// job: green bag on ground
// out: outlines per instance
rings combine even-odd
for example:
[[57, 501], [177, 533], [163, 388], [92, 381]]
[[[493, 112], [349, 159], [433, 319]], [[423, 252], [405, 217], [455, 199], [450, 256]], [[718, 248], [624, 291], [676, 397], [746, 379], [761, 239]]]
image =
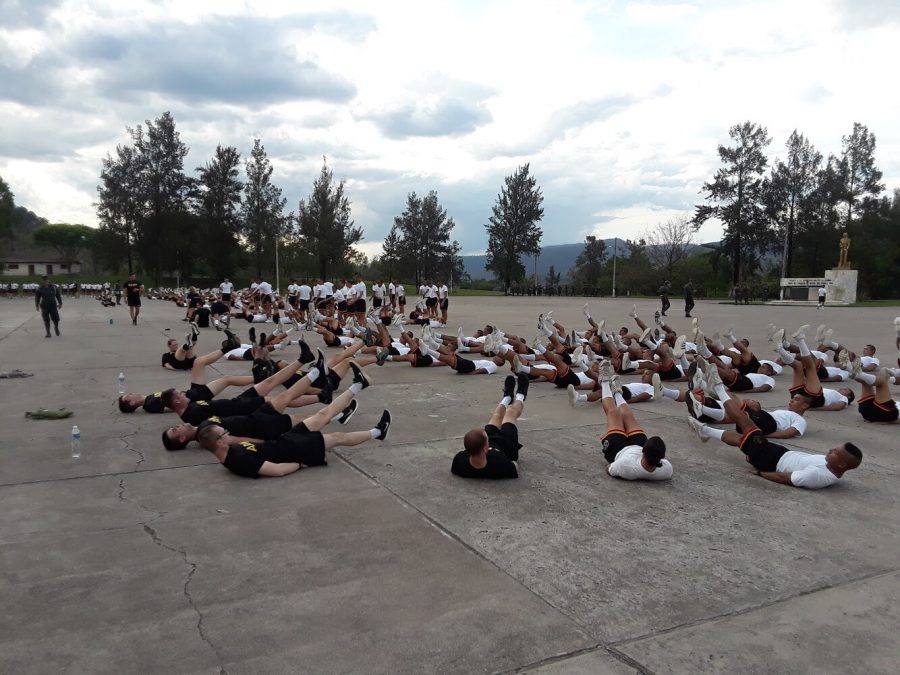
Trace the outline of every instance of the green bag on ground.
[[74, 414], [73, 411], [63, 408], [56, 410], [50, 410], [42, 408], [39, 408], [32, 412], [26, 412], [24, 417], [28, 418], [41, 420], [46, 419], [64, 419], [70, 417]]

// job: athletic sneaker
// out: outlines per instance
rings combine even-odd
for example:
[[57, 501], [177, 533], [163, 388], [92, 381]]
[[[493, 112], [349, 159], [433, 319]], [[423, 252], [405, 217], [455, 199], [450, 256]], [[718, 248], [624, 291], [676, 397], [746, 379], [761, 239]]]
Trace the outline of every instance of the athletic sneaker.
[[654, 399], [659, 400], [663, 395], [663, 386], [660, 377], [658, 373], [653, 373], [651, 380], [653, 388]]
[[644, 343], [645, 340], [650, 336], [651, 330], [648, 326], [646, 329], [644, 329], [639, 338], [639, 343]]
[[259, 341], [258, 346], [262, 348], [266, 347], [267, 342], [267, 338], [266, 333], [262, 332], [259, 336]]
[[255, 327], [251, 326], [248, 331], [251, 344], [255, 344], [257, 339]]
[[698, 419], [703, 415], [703, 405], [702, 401], [698, 400], [696, 396], [692, 392], [688, 392], [686, 398], [690, 405], [691, 411], [694, 417]]
[[515, 390], [517, 378], [512, 375], [508, 375], [504, 381], [503, 393], [503, 397], [513, 399], [515, 395]]
[[218, 319], [213, 319], [213, 323], [215, 330], [220, 331], [224, 328], [222, 326]]
[[638, 318], [638, 314], [636, 308], [636, 304], [633, 304], [630, 312], [629, 315], [631, 318]]
[[518, 386], [517, 391], [518, 394], [522, 395], [523, 399], [527, 398], [528, 391], [530, 383], [530, 377], [525, 373], [518, 373], [516, 377]]
[[315, 366], [319, 371], [321, 375], [325, 376], [329, 376], [329, 369], [326, 362], [324, 355], [320, 348], [316, 348], [317, 356], [315, 363]]
[[519, 373], [521, 368], [521, 361], [517, 354], [513, 354], [511, 361], [511, 367], [514, 373]]
[[316, 359], [307, 343], [301, 339], [299, 342], [300, 349], [300, 353], [298, 357], [298, 361], [303, 364], [310, 363], [314, 362]]
[[199, 327], [194, 320], [189, 322], [192, 336], [192, 343], [196, 343], [200, 333]]
[[784, 329], [776, 329], [771, 335], [770, 341], [771, 341], [776, 351], [778, 348], [783, 346], [783, 344], [785, 333]]
[[826, 325], [822, 324], [817, 327], [814, 339], [817, 344], [821, 344], [825, 338]]
[[329, 378], [325, 378], [323, 387], [318, 395], [319, 402], [326, 405], [332, 403], [333, 399], [333, 387]]
[[605, 325], [605, 319], [601, 319], [600, 321], [596, 322], [597, 323], [597, 327], [596, 331], [598, 335], [602, 333], [604, 329]]
[[714, 390], [717, 385], [723, 384], [717, 368], [711, 365], [707, 370], [706, 381], [710, 389]]
[[809, 324], [804, 324], [797, 329], [791, 336], [796, 340], [802, 339], [805, 340], [806, 336], [806, 331], [810, 328]]
[[591, 318], [589, 311], [589, 303], [584, 303], [583, 308], [583, 314], [589, 321]]
[[355, 399], [350, 402], [350, 403], [342, 412], [337, 422], [342, 425], [346, 424], [355, 413], [359, 406], [358, 401]]
[[850, 367], [849, 371], [851, 378], [855, 378], [860, 372], [862, 368], [861, 358], [857, 357], [850, 362]]
[[376, 365], [383, 366], [387, 359], [390, 354], [389, 349], [385, 348], [377, 352], [376, 357]]
[[610, 377], [609, 382], [612, 395], [617, 393], [622, 395], [623, 391], [621, 381], [617, 374], [613, 373]]
[[571, 359], [572, 365], [578, 365], [581, 360], [583, 353], [583, 347], [579, 345], [573, 351], [571, 355]]
[[680, 359], [684, 355], [685, 351], [685, 346], [686, 338], [685, 334], [677, 337], [674, 347], [672, 349], [672, 357], [676, 359]]
[[382, 414], [380, 421], [375, 428], [379, 430], [380, 434], [378, 440], [382, 441], [386, 439], [391, 425], [391, 415], [389, 411], [385, 410]]
[[704, 431], [707, 427], [707, 425], [692, 417], [688, 417], [688, 424], [692, 431], [694, 431], [700, 440], [704, 443], [708, 441], [708, 437], [704, 433]]
[[575, 388], [573, 384], [569, 384], [566, 389], [569, 403], [573, 408], [577, 406], [578, 400], [578, 395]]
[[621, 361], [621, 369], [626, 371], [631, 370], [632, 364], [630, 356], [627, 351], [622, 354]]
[[604, 359], [600, 364], [599, 369], [599, 373], [601, 380], [609, 380], [612, 374], [612, 368], [611, 364], [608, 360]]
[[354, 373], [353, 378], [353, 382], [361, 384], [363, 389], [367, 388], [371, 385], [369, 378], [365, 375], [360, 367], [355, 362], [351, 361], [350, 366]]

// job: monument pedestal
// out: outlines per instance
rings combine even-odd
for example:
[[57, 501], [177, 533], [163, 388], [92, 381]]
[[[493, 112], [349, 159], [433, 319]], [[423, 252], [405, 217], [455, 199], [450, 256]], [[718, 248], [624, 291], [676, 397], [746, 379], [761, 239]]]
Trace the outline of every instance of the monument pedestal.
[[826, 271], [825, 275], [826, 283], [826, 303], [847, 304], [855, 303], [857, 299], [857, 290], [858, 274], [857, 270], [846, 268], [834, 268]]

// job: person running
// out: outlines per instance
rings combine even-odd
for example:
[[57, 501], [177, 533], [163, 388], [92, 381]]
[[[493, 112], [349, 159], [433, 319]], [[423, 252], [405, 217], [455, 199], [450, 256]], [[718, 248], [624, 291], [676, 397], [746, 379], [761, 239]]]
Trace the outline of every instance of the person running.
[[708, 382], [722, 401], [729, 416], [736, 421], [738, 431], [715, 429], [689, 416], [688, 423], [703, 443], [710, 438], [716, 438], [724, 443], [738, 448], [744, 453], [746, 461], [753, 465], [755, 475], [780, 484], [811, 489], [820, 489], [836, 484], [847, 471], [857, 468], [862, 460], [862, 453], [856, 445], [847, 441], [832, 448], [824, 455], [790, 450], [769, 440], [741, 407], [740, 402], [730, 396], [721, 383], [716, 381], [717, 376], [712, 376], [712, 381]]
[[606, 471], [609, 476], [630, 480], [666, 480], [672, 478], [673, 472], [671, 463], [665, 459], [666, 447], [664, 442], [658, 435], [648, 438], [637, 422], [622, 394], [622, 388], [618, 375], [613, 375], [611, 364], [605, 360], [600, 367], [600, 380], [603, 408], [607, 418], [607, 430], [602, 439], [602, 452], [608, 464]]
[[694, 286], [690, 278], [684, 287], [685, 315], [686, 318], [691, 318], [691, 312], [695, 305], [694, 298]]
[[125, 285], [126, 301], [129, 308], [129, 312], [133, 325], [137, 325], [137, 322], [141, 307], [141, 296], [144, 288], [141, 282], [137, 280], [136, 276], [133, 272], [129, 277]]
[[51, 338], [50, 325], [52, 320], [56, 336], [60, 336], [59, 324], [60, 320], [59, 311], [62, 307], [62, 298], [58, 286], [49, 282], [49, 276], [42, 276], [42, 281], [35, 291], [35, 301], [36, 311], [40, 311], [45, 328], [46, 333], [44, 338]]
[[384, 441], [387, 437], [391, 422], [391, 413], [385, 409], [378, 424], [370, 430], [344, 433], [321, 433], [323, 429], [333, 420], [340, 417], [344, 403], [339, 396], [333, 403], [307, 418], [274, 440], [259, 442], [242, 440], [233, 436], [220, 425], [213, 423], [202, 424], [198, 436], [200, 446], [213, 454], [227, 469], [240, 476], [252, 478], [285, 476], [307, 467], [326, 465], [325, 451], [337, 447], [351, 447], [376, 439]]
[[464, 478], [497, 479], [507, 479], [518, 478], [517, 462], [519, 458], [519, 451], [522, 446], [519, 442], [516, 422], [522, 414], [529, 387], [529, 378], [524, 373], [517, 376], [508, 375], [504, 381], [503, 396], [487, 423], [482, 429], [473, 429], [466, 433], [463, 440], [465, 450], [459, 452], [454, 456], [451, 466], [451, 473]]

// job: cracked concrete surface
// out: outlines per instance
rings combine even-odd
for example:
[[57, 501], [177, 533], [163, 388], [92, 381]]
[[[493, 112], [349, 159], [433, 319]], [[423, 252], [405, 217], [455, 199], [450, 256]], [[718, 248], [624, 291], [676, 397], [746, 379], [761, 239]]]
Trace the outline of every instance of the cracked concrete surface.
[[[850, 435], [864, 450], [866, 462], [837, 488], [817, 493], [789, 489], [752, 478], [735, 450], [694, 441], [683, 421], [683, 407], [667, 402], [639, 406], [638, 417], [646, 428], [665, 435], [676, 474], [670, 484], [636, 485], [605, 478], [596, 444], [604, 421], [599, 406], [570, 409], [563, 393], [547, 385], [533, 385], [520, 427], [524, 444], [519, 481], [489, 485], [460, 481], [449, 475], [449, 461], [466, 429], [483, 423], [499, 395], [500, 377], [460, 377], [438, 368], [424, 372], [395, 364], [369, 369], [376, 386], [363, 393], [351, 429], [367, 429], [388, 406], [396, 419], [389, 442], [333, 452], [328, 465], [286, 478], [254, 481], [235, 478], [199, 449], [165, 452], [158, 437], [173, 416], [121, 415], [115, 408], [117, 373], [125, 371], [128, 390], [149, 392], [186, 383], [186, 376], [157, 366], [166, 336], [183, 332], [176, 307], [146, 302], [139, 327], [131, 326], [124, 307], [109, 311], [84, 298], [63, 308], [63, 338], [46, 340], [30, 301], [1, 301], [0, 367], [34, 371], [35, 378], [0, 381], [0, 545], [4, 607], [0, 615], [0, 672], [256, 672], [499, 673], [896, 672], [900, 543], [898, 535], [898, 429], [864, 424], [855, 411], [809, 414], [811, 432], [792, 445], [822, 452], [832, 439]], [[873, 341], [886, 361], [893, 355], [891, 321], [897, 309], [740, 308], [701, 303], [695, 312], [711, 330], [734, 321], [756, 349], [768, 320], [790, 325], [825, 318], [843, 341]], [[454, 299], [454, 315], [467, 329], [490, 320], [530, 337], [534, 315], [548, 308], [546, 300]], [[77, 412], [73, 420], [31, 422], [21, 418], [26, 409], [65, 405]], [[594, 300], [594, 315], [622, 325], [631, 303]], [[561, 300], [554, 317], [580, 323], [581, 300]], [[82, 429], [83, 458], [68, 457], [68, 432], [73, 421]], [[212, 376], [246, 371], [245, 363], [217, 363]], [[759, 397], [764, 404], [780, 404], [786, 387]], [[204, 330], [200, 346], [213, 349], [222, 336]], [[654, 304], [638, 304], [648, 317]]]

